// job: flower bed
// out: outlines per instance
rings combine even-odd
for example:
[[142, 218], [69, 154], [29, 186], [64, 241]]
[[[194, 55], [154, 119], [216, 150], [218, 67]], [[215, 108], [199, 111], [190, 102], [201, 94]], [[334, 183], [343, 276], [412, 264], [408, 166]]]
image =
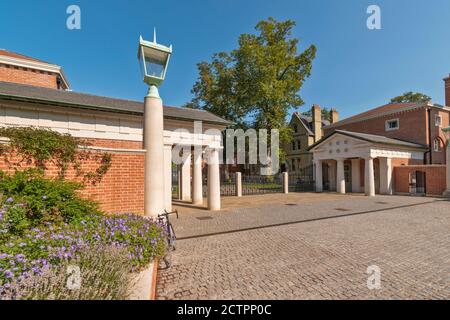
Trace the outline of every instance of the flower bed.
[[[106, 215], [98, 210], [95, 203], [80, 198], [75, 191], [78, 186], [61, 180], [46, 179], [34, 172], [23, 172], [8, 176], [3, 175], [0, 181], [0, 190], [3, 194], [0, 212], [0, 298], [34, 298], [38, 297], [73, 298], [73, 294], [52, 292], [59, 281], [42, 284], [45, 279], [62, 279], [66, 277], [64, 270], [68, 265], [83, 264], [81, 278], [89, 284], [91, 290], [80, 295], [85, 298], [113, 298], [124, 297], [117, 292], [125, 292], [126, 283], [120, 284], [116, 282], [124, 276], [111, 277], [111, 274], [129, 273], [141, 270], [149, 264], [154, 258], [163, 256], [165, 251], [165, 228], [157, 222], [132, 214]], [[103, 259], [104, 263], [86, 263], [93, 252]], [[31, 287], [44, 288], [46, 292], [26, 289]], [[118, 257], [112, 259], [108, 257], [108, 253]], [[98, 295], [92, 294], [98, 285]], [[88, 279], [97, 279], [96, 283]], [[120, 257], [126, 257], [125, 261]]]
[[31, 228], [19, 236], [12, 235], [4, 239], [0, 246], [0, 292], [5, 292], [10, 287], [10, 283], [15, 279], [20, 281], [36, 275], [42, 275], [55, 266], [64, 265], [82, 258], [88, 252], [96, 252], [113, 248], [126, 252], [128, 260], [129, 271], [137, 271], [143, 268], [156, 257], [163, 256], [165, 249], [165, 232], [163, 226], [151, 220], [131, 214], [126, 215], [108, 216], [100, 216], [94, 215], [91, 220], [83, 221], [79, 224], [69, 224], [55, 225], [48, 223], [41, 227]]

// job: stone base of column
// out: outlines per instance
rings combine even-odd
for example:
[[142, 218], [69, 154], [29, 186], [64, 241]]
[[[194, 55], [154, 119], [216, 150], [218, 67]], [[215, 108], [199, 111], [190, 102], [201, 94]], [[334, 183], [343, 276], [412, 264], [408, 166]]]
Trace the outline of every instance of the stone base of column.
[[443, 195], [444, 197], [449, 198], [450, 198], [450, 190], [446, 191], [443, 193]]

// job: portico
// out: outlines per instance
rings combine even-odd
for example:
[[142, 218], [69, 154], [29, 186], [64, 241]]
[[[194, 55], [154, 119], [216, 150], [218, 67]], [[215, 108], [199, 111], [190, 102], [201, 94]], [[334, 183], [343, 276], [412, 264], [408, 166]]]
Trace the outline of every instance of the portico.
[[[403, 141], [382, 136], [337, 130], [330, 135], [311, 146], [310, 150], [313, 154], [316, 176], [316, 192], [324, 192], [324, 181], [327, 181], [329, 186], [328, 191], [335, 191], [340, 194], [344, 194], [350, 191], [354, 193], [364, 192], [368, 196], [375, 196], [375, 194], [393, 194], [393, 183], [392, 179], [393, 161], [409, 164], [422, 162], [426, 148], [418, 144]], [[323, 172], [327, 172], [326, 177]]]

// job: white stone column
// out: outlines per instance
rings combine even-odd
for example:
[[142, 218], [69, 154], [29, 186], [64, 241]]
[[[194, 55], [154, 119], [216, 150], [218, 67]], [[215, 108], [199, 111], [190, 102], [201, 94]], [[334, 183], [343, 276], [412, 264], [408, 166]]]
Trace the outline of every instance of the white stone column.
[[319, 160], [315, 161], [315, 175], [316, 179], [315, 180], [316, 188], [316, 192], [323, 192], [323, 181], [322, 162], [323, 164], [322, 160]]
[[353, 193], [357, 193], [360, 192], [360, 159], [352, 159], [351, 161], [352, 165], [351, 169], [352, 175], [352, 191]]
[[288, 172], [283, 172], [282, 175], [283, 191], [284, 194], [288, 194], [289, 192], [289, 181]]
[[329, 176], [329, 191], [336, 191], [336, 165], [334, 161], [330, 161], [329, 164], [328, 174]]
[[181, 169], [182, 167], [179, 163], [177, 166], [177, 199], [180, 200], [181, 200], [181, 193], [182, 185], [181, 180], [182, 182], [181, 176], [182, 178], [182, 173]]
[[208, 209], [213, 211], [221, 209], [220, 188], [220, 182], [219, 159], [219, 150], [214, 148], [208, 149], [208, 178], [207, 176], [208, 182]]
[[194, 156], [193, 179], [193, 185], [192, 200], [193, 204], [198, 205], [204, 204], [203, 203], [203, 190], [202, 167], [202, 149], [196, 150], [194, 147]]
[[168, 212], [172, 210], [172, 145], [164, 145], [164, 190], [165, 208]]
[[379, 158], [380, 160], [380, 193], [383, 194], [390, 195], [393, 193], [392, 186], [392, 165], [391, 158], [383, 157], [384, 158]]
[[345, 178], [344, 169], [344, 159], [337, 159], [337, 192], [343, 194], [347, 193], [346, 192]]
[[374, 171], [374, 167], [373, 158], [368, 157], [370, 158], [365, 158], [365, 194], [368, 196], [375, 196], [375, 184]]
[[444, 196], [449, 197], [450, 197], [450, 139], [447, 143], [446, 154], [446, 191], [444, 192]]
[[145, 98], [144, 105], [144, 129], [143, 146], [146, 151], [145, 157], [144, 192], [144, 215], [154, 217], [163, 212], [164, 208], [164, 170], [163, 117], [163, 103], [159, 96], [156, 86], [151, 86], [148, 94]]
[[236, 186], [236, 196], [238, 197], [242, 197], [242, 176], [241, 172], [236, 172], [235, 180]]
[[191, 150], [187, 148], [186, 148], [184, 149], [183, 150], [183, 162], [181, 165], [181, 200], [184, 201], [191, 201], [191, 172], [192, 154]]

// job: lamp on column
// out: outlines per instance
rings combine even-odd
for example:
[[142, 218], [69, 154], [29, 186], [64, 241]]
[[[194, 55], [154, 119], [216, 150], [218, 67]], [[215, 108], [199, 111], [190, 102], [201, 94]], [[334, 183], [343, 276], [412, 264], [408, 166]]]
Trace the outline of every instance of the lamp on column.
[[164, 81], [168, 65], [172, 51], [172, 46], [167, 47], [156, 43], [156, 31], [154, 31], [154, 38], [152, 43], [143, 39], [141, 35], [139, 45], [138, 58], [140, 62], [142, 75], [144, 82], [150, 86], [154, 86], [159, 87], [162, 83]]
[[172, 46], [168, 47], [156, 43], [156, 31], [154, 31], [154, 37], [153, 42], [145, 41], [141, 36], [139, 40], [138, 57], [140, 63], [143, 80], [149, 87], [148, 93], [145, 98], [144, 107], [144, 129], [143, 146], [146, 151], [144, 169], [145, 173], [144, 196], [144, 215], [155, 217], [164, 211], [165, 207], [164, 169], [164, 139], [163, 132], [164, 128], [163, 109], [163, 104], [157, 89], [164, 81], [170, 57], [172, 53]]

